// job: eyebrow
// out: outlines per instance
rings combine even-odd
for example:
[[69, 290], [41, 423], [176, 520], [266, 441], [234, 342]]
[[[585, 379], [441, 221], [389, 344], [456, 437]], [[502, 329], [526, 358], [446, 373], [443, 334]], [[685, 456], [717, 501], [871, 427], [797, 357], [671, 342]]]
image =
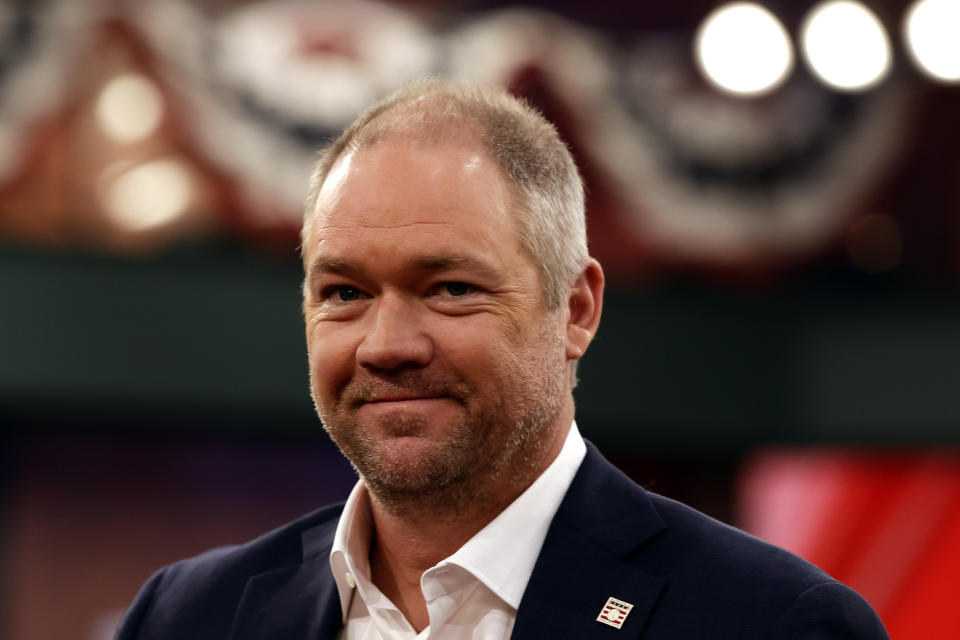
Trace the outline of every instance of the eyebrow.
[[344, 274], [359, 271], [359, 266], [349, 260], [323, 257], [319, 257], [312, 262], [309, 271], [310, 275], [315, 275], [323, 273]]
[[459, 255], [428, 255], [415, 258], [410, 261], [407, 267], [424, 271], [440, 271], [455, 268], [462, 268], [492, 276], [495, 272], [493, 265], [486, 261], [473, 256]]
[[[406, 262], [405, 268], [414, 271], [434, 272], [457, 268], [462, 268], [493, 277], [496, 273], [494, 266], [486, 261], [473, 256], [450, 254], [437, 254], [413, 257]], [[310, 266], [309, 273], [311, 277], [318, 276], [322, 274], [331, 274], [351, 276], [362, 276], [366, 269], [354, 260], [319, 256]]]

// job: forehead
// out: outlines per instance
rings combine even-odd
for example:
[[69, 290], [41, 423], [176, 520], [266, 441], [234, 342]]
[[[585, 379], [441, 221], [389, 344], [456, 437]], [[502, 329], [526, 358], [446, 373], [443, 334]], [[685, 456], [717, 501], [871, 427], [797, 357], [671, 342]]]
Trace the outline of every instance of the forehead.
[[399, 137], [385, 139], [371, 146], [345, 154], [336, 161], [319, 192], [304, 250], [306, 255], [337, 241], [359, 241], [359, 236], [379, 232], [376, 239], [383, 239], [388, 232], [407, 241], [423, 236], [438, 241], [472, 237], [507, 244], [513, 249], [519, 246], [514, 217], [515, 201], [512, 188], [494, 161], [478, 143], [458, 142], [424, 145]]

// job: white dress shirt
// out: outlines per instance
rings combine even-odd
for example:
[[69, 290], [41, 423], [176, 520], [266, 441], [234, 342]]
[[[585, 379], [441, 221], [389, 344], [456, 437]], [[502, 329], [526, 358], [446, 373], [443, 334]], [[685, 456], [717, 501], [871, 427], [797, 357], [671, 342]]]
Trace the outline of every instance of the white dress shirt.
[[584, 442], [573, 422], [559, 455], [538, 478], [511, 504], [456, 552], [423, 573], [420, 582], [429, 617], [429, 625], [418, 634], [399, 610], [371, 581], [369, 559], [372, 525], [369, 498], [361, 480], [353, 488], [337, 526], [330, 562], [339, 593], [345, 624], [339, 638], [349, 640], [420, 640], [507, 639], [511, 634], [518, 607], [554, 515], [586, 453]]

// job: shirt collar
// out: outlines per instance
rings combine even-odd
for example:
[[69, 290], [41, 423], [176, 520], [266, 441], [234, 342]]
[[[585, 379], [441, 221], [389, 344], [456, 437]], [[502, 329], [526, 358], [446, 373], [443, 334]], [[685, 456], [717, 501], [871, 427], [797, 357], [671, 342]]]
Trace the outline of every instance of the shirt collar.
[[464, 568], [515, 609], [519, 604], [554, 516], [586, 453], [586, 447], [575, 423], [573, 422], [558, 456], [538, 478], [509, 506], [451, 556], [436, 565], [454, 564]]
[[[546, 469], [518, 498], [452, 555], [438, 563], [434, 569], [450, 564], [464, 568], [512, 607], [517, 608], [532, 572], [552, 519], [586, 453], [586, 447], [575, 422], [571, 425], [559, 455]], [[338, 523], [330, 556], [330, 563], [341, 601], [341, 608], [345, 622], [354, 588], [369, 607], [385, 596], [370, 582], [369, 551], [372, 534], [372, 520], [368, 495], [362, 480], [358, 480], [348, 498]]]
[[361, 479], [354, 486], [346, 502], [338, 523], [330, 556], [330, 564], [339, 594], [344, 624], [347, 617], [354, 588], [362, 589], [365, 593], [361, 596], [367, 601], [366, 593], [375, 591], [370, 583], [369, 552], [372, 535], [372, 516], [366, 488]]

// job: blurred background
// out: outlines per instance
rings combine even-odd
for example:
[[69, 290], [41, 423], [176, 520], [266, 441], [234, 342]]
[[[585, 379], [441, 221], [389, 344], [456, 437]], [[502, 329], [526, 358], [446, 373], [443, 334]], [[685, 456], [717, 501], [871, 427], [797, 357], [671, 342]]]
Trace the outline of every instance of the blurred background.
[[960, 608], [955, 606], [960, 542], [960, 0], [752, 4], [683, 0], [564, 2], [304, 2], [51, 0], [0, 3], [0, 636], [14, 640], [107, 639], [141, 583], [161, 565], [216, 545], [241, 542], [314, 508], [345, 497], [355, 478], [312, 414], [300, 313], [299, 221], [314, 153], [368, 103], [414, 77], [438, 73], [499, 83], [538, 106], [562, 130], [588, 182], [589, 243], [610, 278], [604, 322], [582, 366], [577, 398], [580, 430], [637, 481], [799, 553], [859, 590], [878, 610], [893, 638], [960, 638]]

